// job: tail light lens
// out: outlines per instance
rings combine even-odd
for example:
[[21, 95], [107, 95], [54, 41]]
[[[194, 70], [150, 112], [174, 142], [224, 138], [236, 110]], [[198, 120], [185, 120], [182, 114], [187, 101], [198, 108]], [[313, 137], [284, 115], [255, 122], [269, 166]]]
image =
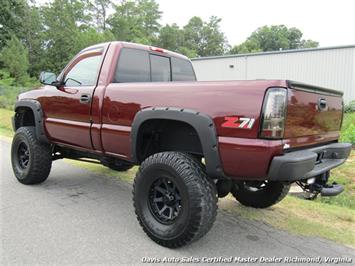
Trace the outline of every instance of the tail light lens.
[[260, 137], [270, 139], [279, 139], [283, 138], [284, 132], [287, 98], [287, 90], [284, 88], [271, 88], [267, 90], [267, 91], [263, 106], [262, 121]]

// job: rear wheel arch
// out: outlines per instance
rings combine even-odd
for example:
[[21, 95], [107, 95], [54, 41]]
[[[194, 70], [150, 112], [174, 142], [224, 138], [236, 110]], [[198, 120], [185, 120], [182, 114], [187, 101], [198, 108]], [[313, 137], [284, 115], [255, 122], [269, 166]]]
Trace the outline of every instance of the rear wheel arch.
[[16, 103], [14, 108], [15, 112], [15, 116], [13, 118], [13, 127], [14, 131], [21, 127], [30, 126], [35, 127], [36, 138], [42, 142], [49, 143], [45, 133], [44, 126], [44, 118], [42, 109], [41, 105], [37, 100], [21, 100]]
[[[163, 121], [169, 125], [168, 129], [173, 130], [170, 125], [176, 124], [184, 127], [181, 132], [189, 132], [193, 135], [191, 132], [196, 132], [196, 143], [199, 139], [200, 147], [200, 153], [205, 158], [206, 170], [207, 174], [212, 178], [220, 178], [224, 177], [223, 169], [219, 155], [217, 135], [213, 121], [209, 116], [193, 110], [165, 107], [160, 107], [158, 108], [147, 108], [142, 110], [137, 113], [132, 124], [131, 139], [131, 146], [132, 158], [135, 163], [140, 164], [149, 154], [144, 155], [141, 151], [142, 143], [142, 131], [147, 124], [148, 123], [155, 123], [151, 121]], [[193, 148], [193, 153], [199, 154], [199, 144], [196, 144]], [[174, 151], [170, 149], [166, 150], [161, 150], [157, 152], [166, 151]], [[189, 152], [185, 148], [179, 151]], [[181, 143], [186, 146], [186, 142], [182, 141]], [[191, 137], [190, 141], [194, 140], [194, 136]]]

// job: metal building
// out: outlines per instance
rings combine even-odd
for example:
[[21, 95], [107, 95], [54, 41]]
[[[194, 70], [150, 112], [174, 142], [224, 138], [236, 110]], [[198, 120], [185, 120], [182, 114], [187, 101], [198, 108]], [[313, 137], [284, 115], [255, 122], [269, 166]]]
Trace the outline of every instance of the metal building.
[[240, 80], [263, 79], [286, 79], [293, 80], [338, 90], [343, 91], [345, 104], [355, 99], [355, 45], [345, 46], [292, 50], [246, 54], [196, 58], [192, 60], [197, 77], [199, 81], [218, 80]]

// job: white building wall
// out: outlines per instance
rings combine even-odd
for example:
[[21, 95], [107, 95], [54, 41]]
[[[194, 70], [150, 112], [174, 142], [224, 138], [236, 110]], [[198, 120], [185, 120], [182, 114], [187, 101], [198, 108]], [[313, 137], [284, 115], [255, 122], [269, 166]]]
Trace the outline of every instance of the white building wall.
[[201, 58], [192, 60], [198, 80], [240, 80], [245, 79], [249, 80], [256, 79], [286, 79], [298, 81], [329, 88], [339, 90], [344, 92], [344, 98], [345, 102], [355, 99], [355, 46], [324, 49], [314, 49], [295, 51], [289, 51], [269, 53], [263, 53], [248, 55], [206, 58]]

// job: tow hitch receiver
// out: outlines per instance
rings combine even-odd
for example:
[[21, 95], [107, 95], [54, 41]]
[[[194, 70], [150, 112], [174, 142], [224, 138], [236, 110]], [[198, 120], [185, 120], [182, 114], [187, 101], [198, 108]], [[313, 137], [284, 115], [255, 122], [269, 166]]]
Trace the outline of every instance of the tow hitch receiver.
[[322, 196], [335, 196], [343, 192], [344, 189], [342, 185], [335, 183], [334, 183], [330, 185], [326, 185], [322, 187], [320, 192]]
[[329, 171], [328, 171], [318, 176], [310, 178], [306, 180], [298, 181], [297, 184], [307, 193], [307, 197], [308, 199], [312, 199], [316, 198], [319, 194], [322, 196], [334, 196], [338, 195], [343, 192], [344, 189], [342, 185], [335, 183], [335, 182], [331, 184], [327, 184], [329, 177]]

